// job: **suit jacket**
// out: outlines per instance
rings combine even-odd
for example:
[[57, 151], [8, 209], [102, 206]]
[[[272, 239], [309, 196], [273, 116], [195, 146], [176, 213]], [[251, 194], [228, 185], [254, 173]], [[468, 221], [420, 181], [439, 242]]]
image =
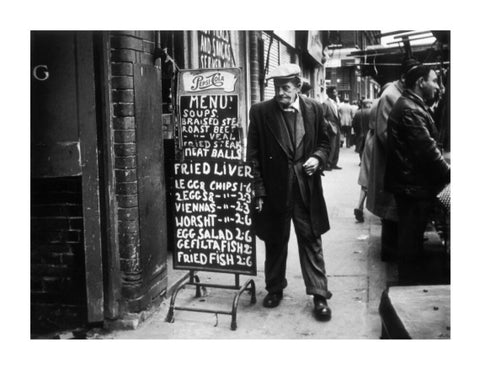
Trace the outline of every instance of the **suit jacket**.
[[354, 115], [351, 105], [348, 103], [342, 103], [338, 108], [339, 118], [340, 116], [340, 122], [342, 126], [351, 126]]
[[362, 108], [356, 111], [352, 124], [355, 135], [355, 152], [362, 153], [364, 148], [365, 140], [367, 134], [369, 129], [370, 114], [371, 110], [370, 108]]
[[339, 133], [340, 127], [340, 118], [338, 110], [338, 108], [332, 99], [328, 98], [328, 99], [324, 101], [323, 105], [324, 111], [324, 119], [329, 122], [332, 127], [334, 131], [326, 131], [331, 134], [335, 135]]
[[307, 190], [309, 199], [305, 206], [309, 209], [314, 232], [318, 236], [326, 232], [329, 228], [328, 216], [321, 181], [321, 169], [317, 170], [312, 176], [307, 176], [301, 166], [309, 157], [314, 156], [318, 158], [320, 162], [319, 168], [323, 168], [327, 160], [330, 149], [329, 139], [326, 130], [321, 104], [310, 98], [299, 96], [304, 126], [304, 132], [297, 136], [296, 148], [303, 146], [302, 155], [295, 155], [280, 107], [275, 99], [255, 104], [251, 107], [249, 115], [250, 119], [247, 148], [247, 159], [252, 165], [254, 180], [254, 197], [264, 197], [264, 209], [259, 213], [253, 212], [256, 233], [261, 239], [269, 240], [277, 236], [279, 221], [286, 215], [291, 194], [290, 181], [294, 171], [300, 184], [304, 185]]

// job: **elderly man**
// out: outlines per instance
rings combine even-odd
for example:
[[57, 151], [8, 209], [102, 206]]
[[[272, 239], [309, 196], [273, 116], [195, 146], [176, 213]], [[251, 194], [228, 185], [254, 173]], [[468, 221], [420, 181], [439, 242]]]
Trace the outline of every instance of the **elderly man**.
[[297, 236], [301, 267], [307, 295], [314, 295], [314, 313], [318, 320], [329, 320], [332, 314], [327, 302], [332, 294], [328, 291], [321, 235], [329, 230], [328, 216], [322, 189], [321, 175], [327, 161], [330, 147], [321, 105], [317, 101], [300, 95], [301, 82], [299, 66], [292, 64], [284, 64], [275, 69], [268, 77], [274, 80], [275, 95], [273, 99], [256, 104], [251, 107], [247, 151], [247, 157], [253, 168], [256, 211], [253, 218], [257, 236], [266, 242], [265, 275], [267, 294], [263, 302], [264, 307], [271, 308], [278, 306], [283, 296], [283, 289], [287, 286], [286, 265], [291, 220]]
[[421, 258], [423, 247], [423, 237], [435, 196], [450, 180], [450, 167], [443, 157], [438, 147], [437, 140], [438, 132], [428, 109], [428, 105], [435, 97], [439, 89], [436, 72], [430, 67], [422, 65], [411, 68], [407, 73], [405, 79], [406, 90], [395, 104], [388, 118], [387, 149], [387, 158], [385, 174], [385, 189], [394, 194], [398, 213], [398, 225], [399, 281], [403, 284], [417, 283], [421, 270]]

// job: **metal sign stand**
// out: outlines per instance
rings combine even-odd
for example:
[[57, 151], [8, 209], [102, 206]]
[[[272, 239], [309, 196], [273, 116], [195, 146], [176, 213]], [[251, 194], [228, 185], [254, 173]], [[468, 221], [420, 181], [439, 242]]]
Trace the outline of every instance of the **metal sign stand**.
[[[239, 299], [241, 294], [245, 291], [249, 291], [251, 295], [251, 304], [256, 304], [256, 295], [255, 284], [252, 278], [241, 286], [240, 285], [239, 274], [235, 272], [235, 285], [221, 285], [217, 284], [201, 283], [199, 277], [195, 274], [193, 270], [190, 270], [189, 278], [176, 287], [172, 294], [170, 305], [166, 320], [168, 322], [173, 323], [175, 310], [193, 311], [198, 312], [231, 315], [232, 317], [231, 326], [231, 330], [236, 330], [237, 326], [236, 318]], [[178, 292], [188, 285], [192, 285], [196, 287], [196, 293], [195, 297], [202, 297], [201, 290], [208, 287], [213, 288], [236, 290], [237, 291], [233, 299], [231, 311], [222, 310], [190, 308], [190, 307], [175, 306], [175, 302]]]

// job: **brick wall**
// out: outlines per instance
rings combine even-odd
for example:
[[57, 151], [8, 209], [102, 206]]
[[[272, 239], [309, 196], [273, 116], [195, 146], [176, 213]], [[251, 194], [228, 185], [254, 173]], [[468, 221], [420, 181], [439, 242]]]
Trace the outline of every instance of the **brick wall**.
[[122, 277], [123, 295], [128, 299], [137, 294], [139, 288], [142, 284], [142, 273], [140, 261], [137, 166], [136, 125], [134, 99], [134, 83], [133, 78], [134, 64], [154, 64], [153, 52], [155, 48], [153, 31], [116, 31], [110, 33], [111, 55], [111, 67], [112, 75], [111, 80], [113, 112], [114, 162], [115, 180], [114, 186], [118, 212], [117, 216], [118, 224], [120, 263]]
[[58, 329], [72, 328], [85, 322], [86, 302], [84, 260], [81, 177], [64, 177], [62, 178], [43, 178], [33, 179], [31, 185], [31, 317], [32, 333], [40, 333]]

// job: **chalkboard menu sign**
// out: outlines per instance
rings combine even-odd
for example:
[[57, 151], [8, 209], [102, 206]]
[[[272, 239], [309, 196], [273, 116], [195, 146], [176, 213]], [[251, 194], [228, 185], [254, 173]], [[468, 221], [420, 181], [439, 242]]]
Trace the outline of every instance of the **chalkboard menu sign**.
[[252, 178], [251, 167], [244, 161], [246, 128], [243, 86], [240, 69], [236, 68], [222, 69], [194, 70], [180, 71], [178, 100], [179, 144], [182, 154], [175, 164], [175, 199], [174, 204], [175, 228], [175, 241], [173, 267], [178, 269], [201, 270], [256, 275], [255, 237], [252, 230], [252, 223], [250, 211], [252, 200]]

